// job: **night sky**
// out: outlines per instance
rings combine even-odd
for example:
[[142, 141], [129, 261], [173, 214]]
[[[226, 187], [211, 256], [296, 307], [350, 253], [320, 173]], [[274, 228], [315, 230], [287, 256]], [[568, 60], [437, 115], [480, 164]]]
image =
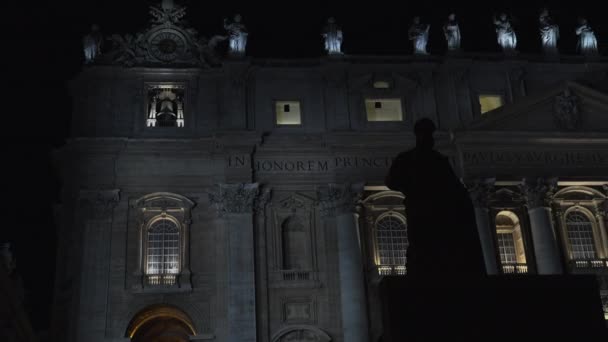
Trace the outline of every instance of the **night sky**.
[[[26, 288], [28, 309], [32, 312], [32, 319], [37, 330], [48, 329], [55, 260], [55, 241], [61, 238], [56, 235], [51, 206], [58, 198], [60, 185], [51, 165], [50, 151], [61, 146], [69, 135], [71, 108], [66, 81], [78, 74], [82, 64], [81, 36], [88, 32], [91, 23], [99, 23], [103, 34], [134, 33], [147, 25], [148, 6], [161, 1], [108, 0], [82, 1], [75, 3], [60, 1], [29, 2], [13, 1], [4, 5], [2, 25], [4, 37], [3, 52], [3, 101], [5, 112], [2, 128], [3, 152], [9, 154], [2, 165], [8, 206], [0, 236], [0, 241], [11, 241], [17, 258], [17, 264]], [[517, 5], [512, 2], [469, 4], [429, 1], [410, 2], [356, 1], [325, 4], [321, 2], [256, 2], [204, 1], [175, 1], [179, 4], [186, 4], [188, 8], [187, 20], [204, 36], [222, 33], [222, 19], [239, 11], [250, 33], [246, 53], [253, 57], [298, 58], [316, 58], [323, 55], [320, 31], [328, 16], [335, 16], [346, 37], [342, 48], [349, 55], [403, 55], [411, 53], [411, 45], [407, 38], [407, 30], [413, 16], [420, 15], [423, 21], [431, 24], [429, 49], [432, 54], [442, 54], [445, 50], [441, 27], [449, 11], [455, 11], [461, 27], [463, 49], [468, 52], [499, 52], [491, 17], [494, 12], [505, 11], [513, 15], [518, 37], [518, 49], [524, 53], [540, 53], [540, 46], [537, 28], [539, 7], [548, 6], [561, 31], [560, 50], [567, 55], [575, 52], [576, 37], [574, 31], [577, 15], [585, 16], [597, 33], [601, 54], [608, 55], [608, 24], [604, 20], [607, 13], [601, 10], [601, 1], [585, 3], [581, 1], [557, 2], [526, 1]]]

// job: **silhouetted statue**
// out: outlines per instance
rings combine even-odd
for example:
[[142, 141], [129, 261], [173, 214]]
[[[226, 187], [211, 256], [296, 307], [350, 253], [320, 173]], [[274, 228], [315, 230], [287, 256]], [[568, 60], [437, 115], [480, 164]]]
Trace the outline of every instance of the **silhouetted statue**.
[[457, 277], [454, 280], [464, 277], [479, 277], [486, 273], [477, 229], [473, 204], [465, 187], [454, 173], [447, 157], [434, 150], [433, 132], [435, 131], [435, 125], [430, 119], [424, 118], [415, 123], [416, 147], [411, 150], [401, 153], [395, 158], [384, 183], [391, 189], [402, 192], [405, 196], [406, 217], [408, 224], [407, 276], [422, 279], [437, 277], [445, 278], [446, 274]]

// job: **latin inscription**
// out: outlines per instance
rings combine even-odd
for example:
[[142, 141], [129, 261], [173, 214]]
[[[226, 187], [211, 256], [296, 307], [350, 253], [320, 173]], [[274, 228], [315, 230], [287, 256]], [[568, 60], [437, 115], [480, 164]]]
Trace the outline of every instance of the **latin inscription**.
[[[276, 172], [321, 173], [346, 169], [371, 168], [388, 169], [392, 162], [392, 156], [376, 156], [372, 157], [352, 156], [337, 156], [332, 157], [313, 159], [256, 159], [252, 160], [253, 168], [256, 172]], [[249, 167], [249, 160], [247, 156], [230, 156], [228, 159], [228, 168], [244, 168]]]
[[608, 166], [608, 152], [600, 151], [467, 151], [463, 153], [463, 161], [466, 166], [481, 166], [485, 167], [510, 165], [513, 166], [542, 166], [565, 167], [580, 167], [603, 166]]

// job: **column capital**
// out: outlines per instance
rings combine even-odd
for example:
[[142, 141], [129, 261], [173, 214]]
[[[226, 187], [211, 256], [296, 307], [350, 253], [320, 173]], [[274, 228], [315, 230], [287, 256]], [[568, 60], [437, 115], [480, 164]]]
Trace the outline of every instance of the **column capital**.
[[474, 207], [479, 208], [483, 208], [487, 207], [489, 197], [494, 191], [495, 178], [486, 178], [484, 179], [473, 179], [465, 182], [465, 185], [469, 193], [474, 206]]
[[216, 184], [214, 189], [208, 194], [210, 202], [217, 208], [219, 214], [231, 213], [235, 214], [242, 213], [256, 212], [263, 208], [270, 198], [271, 192], [271, 188], [261, 188], [258, 183], [244, 183], [228, 184], [223, 183]]
[[557, 188], [557, 178], [542, 178], [532, 179], [524, 178], [520, 187], [524, 198], [529, 209], [532, 209], [540, 207], [550, 207], [550, 203]]
[[341, 184], [331, 183], [326, 186], [317, 187], [317, 202], [321, 211], [321, 215], [324, 216], [340, 215], [349, 212], [355, 212], [356, 206], [362, 198], [363, 192], [363, 183], [352, 184], [348, 183]]
[[120, 199], [120, 189], [81, 189], [78, 195], [78, 199], [79, 205], [91, 208], [91, 216], [96, 219], [108, 218], [113, 208], [116, 206]]

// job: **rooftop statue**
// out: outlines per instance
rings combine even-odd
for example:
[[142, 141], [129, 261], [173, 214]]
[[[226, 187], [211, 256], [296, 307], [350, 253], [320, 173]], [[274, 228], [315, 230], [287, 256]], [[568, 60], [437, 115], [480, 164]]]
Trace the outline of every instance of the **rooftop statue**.
[[428, 53], [426, 49], [428, 40], [430, 25], [426, 24], [421, 24], [419, 16], [414, 17], [411, 25], [408, 31], [408, 39], [413, 42], [413, 50], [414, 54], [419, 55], [427, 55]]
[[241, 22], [242, 18], [240, 14], [236, 14], [234, 17], [232, 22], [229, 22], [227, 18], [224, 18], [224, 27], [228, 34], [229, 44], [228, 54], [231, 56], [244, 56], [245, 54], [248, 33], [247, 33], [245, 25]]
[[516, 50], [517, 42], [517, 38], [511, 22], [508, 18], [506, 13], [501, 13], [498, 17], [494, 16], [493, 21], [496, 27], [497, 41], [505, 53], [514, 53]]
[[460, 50], [461, 40], [461, 35], [458, 22], [456, 20], [456, 14], [452, 13], [448, 15], [448, 19], [443, 26], [443, 30], [444, 34], [447, 44], [448, 51], [452, 52]]
[[324, 44], [325, 49], [328, 55], [340, 55], [344, 53], [341, 51], [341, 47], [343, 40], [343, 34], [340, 28], [333, 17], [329, 17], [327, 21], [327, 25], [325, 26], [323, 31], [322, 36], [325, 39]]
[[579, 18], [577, 27], [576, 27], [575, 31], [578, 36], [577, 50], [582, 54], [589, 56], [598, 54], [597, 40], [594, 32], [590, 26], [585, 18]]
[[101, 49], [103, 38], [98, 25], [94, 24], [91, 27], [91, 32], [83, 37], [83, 50], [85, 58], [85, 64], [89, 64], [93, 62], [97, 56], [101, 55]]
[[540, 35], [543, 51], [548, 54], [558, 54], [557, 43], [559, 37], [559, 26], [555, 24], [549, 13], [548, 8], [543, 8], [540, 13], [539, 18], [539, 25]]

